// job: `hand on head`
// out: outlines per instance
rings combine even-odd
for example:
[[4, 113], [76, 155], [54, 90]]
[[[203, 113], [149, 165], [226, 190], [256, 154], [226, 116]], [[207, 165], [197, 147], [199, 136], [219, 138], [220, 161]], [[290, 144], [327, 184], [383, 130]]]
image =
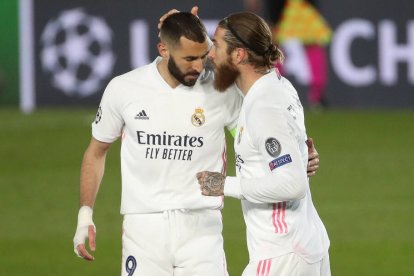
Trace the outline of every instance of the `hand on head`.
[[[176, 9], [172, 9], [160, 17], [158, 25], [158, 29], [159, 31], [165, 19], [169, 16], [176, 13], [181, 12]], [[193, 6], [191, 10], [191, 13], [196, 16], [198, 16], [198, 9], [200, 9], [196, 6]]]

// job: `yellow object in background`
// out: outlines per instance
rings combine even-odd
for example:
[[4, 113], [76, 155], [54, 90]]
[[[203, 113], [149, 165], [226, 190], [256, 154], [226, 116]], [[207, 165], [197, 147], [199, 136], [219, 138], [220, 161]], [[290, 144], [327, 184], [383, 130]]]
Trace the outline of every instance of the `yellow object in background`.
[[288, 0], [284, 9], [279, 23], [274, 30], [274, 36], [277, 43], [282, 43], [287, 40], [296, 39], [300, 41], [304, 44], [314, 44], [325, 45], [329, 43], [331, 38], [332, 32], [326, 21], [318, 11], [310, 4], [303, 0]]

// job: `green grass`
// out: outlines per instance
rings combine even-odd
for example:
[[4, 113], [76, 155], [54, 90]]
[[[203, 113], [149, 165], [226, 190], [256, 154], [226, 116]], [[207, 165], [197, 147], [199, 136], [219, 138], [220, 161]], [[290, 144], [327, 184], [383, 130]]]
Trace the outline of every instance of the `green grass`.
[[[119, 144], [114, 145], [108, 156], [106, 173], [98, 197], [94, 219], [98, 229], [96, 262], [88, 263], [76, 258], [72, 250], [72, 239], [76, 225], [78, 202], [79, 168], [83, 152], [90, 138], [90, 123], [94, 117], [95, 110], [41, 110], [27, 117], [16, 110], [1, 108], [0, 113], [0, 275], [119, 275], [121, 267], [121, 218], [119, 214], [120, 188]], [[306, 114], [308, 134], [314, 138], [321, 157], [320, 171], [311, 181], [314, 202], [328, 230], [331, 241], [330, 259], [333, 275], [414, 275], [414, 266], [410, 263], [414, 258], [414, 184], [413, 140], [414, 134], [414, 112], [408, 111], [369, 112], [332, 111], [320, 114]], [[240, 275], [247, 261], [244, 225], [238, 200], [227, 199], [223, 213], [225, 246], [230, 275]], [[233, 174], [233, 162], [228, 165]]]

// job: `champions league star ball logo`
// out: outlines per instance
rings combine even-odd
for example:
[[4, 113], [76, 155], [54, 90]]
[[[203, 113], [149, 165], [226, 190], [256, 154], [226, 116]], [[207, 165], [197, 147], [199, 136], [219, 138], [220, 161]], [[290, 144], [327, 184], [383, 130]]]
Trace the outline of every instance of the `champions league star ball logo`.
[[57, 19], [49, 21], [44, 30], [41, 37], [41, 61], [44, 70], [51, 75], [53, 86], [57, 88], [68, 96], [74, 96], [87, 97], [99, 91], [102, 87], [104, 81], [112, 72], [113, 66], [115, 59], [112, 50], [112, 31], [102, 18], [86, 14], [82, 9], [73, 9], [62, 12]]

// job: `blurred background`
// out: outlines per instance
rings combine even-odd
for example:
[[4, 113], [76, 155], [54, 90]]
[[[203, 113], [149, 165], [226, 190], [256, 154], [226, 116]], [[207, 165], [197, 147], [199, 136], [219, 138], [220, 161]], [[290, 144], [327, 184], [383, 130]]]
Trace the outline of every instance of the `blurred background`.
[[[331, 241], [331, 269], [333, 275], [414, 275], [414, 268], [410, 262], [414, 257], [413, 215], [414, 207], [414, 169], [412, 140], [414, 133], [414, 2], [407, 0], [384, 1], [294, 0], [171, 1], [153, 0], [94, 1], [80, 0], [2, 0], [0, 6], [0, 110], [0, 275], [118, 275], [121, 268], [121, 238], [119, 142], [112, 148], [108, 156], [106, 173], [95, 207], [95, 220], [98, 230], [96, 262], [87, 263], [75, 257], [72, 246], [78, 208], [79, 170], [83, 153], [90, 139], [90, 126], [106, 84], [115, 76], [152, 61], [157, 55], [157, 24], [160, 16], [173, 7], [187, 12], [194, 4], [200, 7], [199, 15], [211, 35], [219, 20], [234, 11], [247, 10], [260, 14], [267, 20], [274, 33], [274, 39], [283, 49], [286, 56], [285, 64], [276, 66], [295, 86], [304, 105], [308, 135], [314, 139], [321, 158], [321, 168], [311, 180], [313, 199], [319, 213], [327, 228]], [[230, 275], [240, 275], [248, 260], [243, 219], [238, 201], [227, 198], [223, 212], [225, 245]], [[229, 155], [228, 174], [234, 175], [232, 139], [228, 137]]]

